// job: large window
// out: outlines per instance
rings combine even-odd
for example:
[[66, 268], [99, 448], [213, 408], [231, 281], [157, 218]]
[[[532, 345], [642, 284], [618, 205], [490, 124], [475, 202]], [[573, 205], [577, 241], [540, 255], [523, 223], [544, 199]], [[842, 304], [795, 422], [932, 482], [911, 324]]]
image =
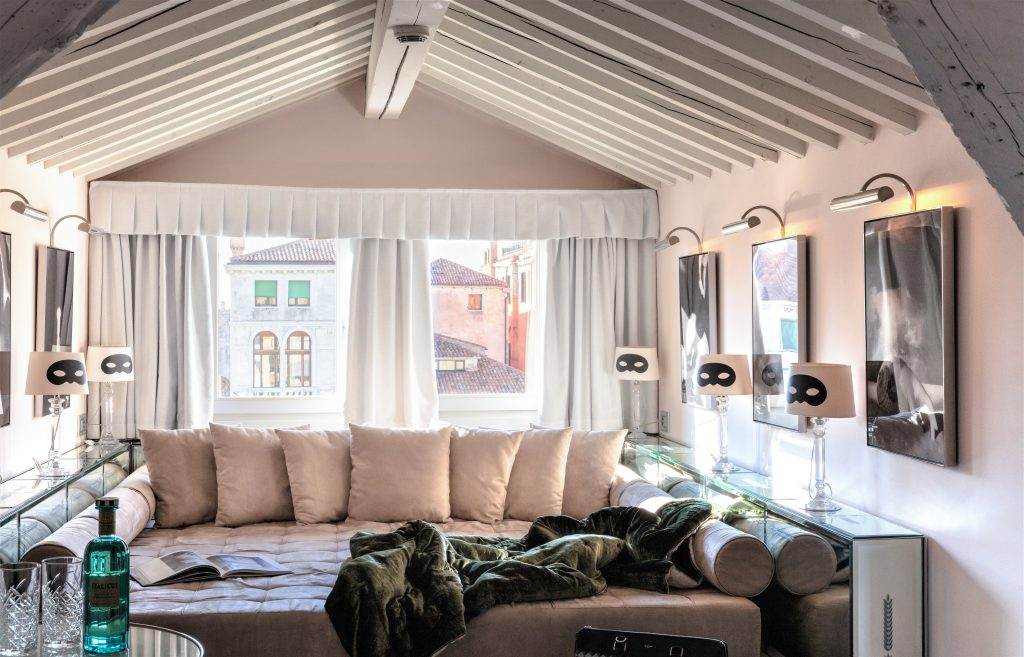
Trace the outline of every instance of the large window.
[[311, 373], [312, 353], [310, 336], [304, 332], [298, 331], [288, 336], [287, 343], [287, 370], [288, 374], [287, 387], [310, 387], [312, 379]]
[[280, 357], [278, 349], [278, 339], [272, 332], [264, 331], [257, 334], [253, 341], [253, 388], [272, 388], [278, 385], [280, 370]]
[[292, 280], [288, 282], [288, 306], [310, 306], [310, 281], [306, 280]]
[[254, 280], [255, 302], [255, 306], [277, 306], [277, 280]]

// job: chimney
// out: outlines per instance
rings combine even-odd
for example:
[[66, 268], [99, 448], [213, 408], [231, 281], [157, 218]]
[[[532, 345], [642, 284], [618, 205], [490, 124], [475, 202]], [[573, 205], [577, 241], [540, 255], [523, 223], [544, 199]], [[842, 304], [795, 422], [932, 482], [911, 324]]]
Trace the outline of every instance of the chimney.
[[243, 255], [245, 247], [245, 241], [243, 237], [233, 237], [230, 241], [230, 249], [232, 257], [238, 257]]

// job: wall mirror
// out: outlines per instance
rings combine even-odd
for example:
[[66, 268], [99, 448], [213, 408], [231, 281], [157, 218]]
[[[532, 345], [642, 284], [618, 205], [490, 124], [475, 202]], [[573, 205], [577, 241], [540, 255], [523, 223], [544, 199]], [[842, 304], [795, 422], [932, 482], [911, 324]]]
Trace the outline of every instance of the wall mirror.
[[[71, 351], [73, 321], [74, 269], [74, 252], [41, 245], [38, 250], [36, 321], [36, 349], [40, 351]], [[37, 397], [36, 415], [49, 415], [49, 398], [44, 396]]]
[[957, 462], [954, 282], [954, 211], [947, 207], [869, 221], [864, 226], [865, 317], [867, 408], [867, 444], [941, 465], [953, 465]]
[[805, 236], [794, 236], [753, 245], [752, 259], [752, 349], [753, 421], [802, 432], [806, 426], [804, 418], [786, 413], [786, 383], [792, 363], [807, 360], [807, 286], [806, 282], [807, 246]]
[[0, 427], [9, 425], [11, 418], [10, 406], [11, 398], [11, 373], [12, 327], [11, 302], [12, 295], [11, 270], [11, 235], [0, 231]]
[[717, 262], [715, 253], [700, 253], [679, 258], [679, 303], [681, 350], [680, 354], [682, 403], [711, 408], [713, 397], [697, 394], [696, 373], [698, 360], [703, 355], [714, 353], [718, 350], [717, 339]]

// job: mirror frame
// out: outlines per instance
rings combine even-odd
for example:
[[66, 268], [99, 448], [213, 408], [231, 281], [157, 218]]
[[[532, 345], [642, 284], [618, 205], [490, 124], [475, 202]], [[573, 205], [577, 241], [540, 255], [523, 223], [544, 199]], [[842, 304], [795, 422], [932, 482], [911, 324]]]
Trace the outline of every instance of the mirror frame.
[[[687, 366], [685, 332], [683, 308], [684, 294], [688, 289], [693, 289], [692, 285], [684, 281], [684, 266], [689, 262], [695, 263], [685, 271], [694, 272], [699, 279], [692, 282], [698, 286], [705, 286], [706, 290], [705, 296], [709, 321], [708, 332], [708, 348], [706, 353], [696, 353], [697, 357], [717, 352], [718, 348], [718, 298], [717, 275], [717, 252], [699, 252], [678, 257], [678, 284], [680, 335], [680, 389], [682, 404], [707, 409], [714, 409], [714, 397], [691, 393], [691, 398], [687, 398], [687, 381], [689, 372]], [[701, 259], [706, 259], [706, 267], [701, 277]], [[693, 366], [693, 375], [696, 371], [696, 359]]]

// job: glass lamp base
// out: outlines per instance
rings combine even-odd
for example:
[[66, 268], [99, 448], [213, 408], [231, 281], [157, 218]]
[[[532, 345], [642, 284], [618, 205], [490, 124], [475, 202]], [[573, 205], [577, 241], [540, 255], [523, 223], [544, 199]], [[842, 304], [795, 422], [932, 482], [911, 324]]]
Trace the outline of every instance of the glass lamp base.
[[721, 459], [715, 462], [711, 469], [713, 473], [722, 474], [727, 474], [735, 471], [736, 467], [727, 459]]
[[839, 510], [841, 507], [825, 495], [818, 495], [813, 498], [804, 506], [805, 510], [815, 512], [831, 512]]
[[70, 475], [69, 471], [58, 463], [52, 463], [48, 462], [43, 464], [43, 467], [38, 476], [43, 479], [59, 479], [67, 477]]

